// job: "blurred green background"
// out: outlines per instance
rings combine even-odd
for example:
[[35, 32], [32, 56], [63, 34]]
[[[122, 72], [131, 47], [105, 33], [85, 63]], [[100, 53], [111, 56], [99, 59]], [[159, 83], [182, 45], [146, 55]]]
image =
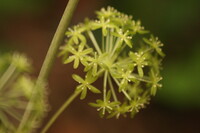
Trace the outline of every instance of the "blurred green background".
[[[164, 65], [163, 74], [164, 78], [163, 82], [164, 86], [157, 96], [158, 102], [167, 104], [167, 106], [172, 106], [175, 108], [200, 108], [200, 87], [199, 83], [200, 79], [200, 40], [199, 36], [200, 22], [200, 7], [199, 9], [200, 1], [198, 0], [150, 0], [146, 1], [142, 0], [124, 0], [122, 1], [115, 1], [111, 2], [119, 9], [127, 13], [132, 14], [134, 18], [142, 20], [143, 24], [147, 28], [161, 39], [165, 45], [164, 50], [167, 56], [165, 57], [163, 65]], [[126, 6], [122, 6], [124, 2], [127, 3]]]
[[[119, 133], [123, 132], [130, 133], [183, 133], [200, 133], [200, 54], [200, 4], [200, 0], [111, 0], [80, 0], [78, 7], [72, 21], [75, 24], [81, 21], [87, 16], [94, 17], [94, 11], [99, 9], [103, 6], [112, 6], [125, 13], [133, 15], [133, 18], [141, 20], [143, 25], [154, 34], [159, 37], [161, 41], [165, 44], [164, 51], [167, 55], [163, 62], [163, 88], [159, 90], [158, 95], [152, 100], [153, 102], [147, 108], [137, 115], [135, 119], [106, 120], [98, 118], [96, 111], [92, 109], [84, 102], [77, 100], [71, 106], [59, 119], [55, 125], [50, 129], [49, 133]], [[26, 53], [33, 61], [35, 68], [35, 75], [37, 75], [56, 28], [66, 4], [68, 0], [0, 0], [0, 52], [7, 51], [13, 51], [15, 50]], [[50, 102], [52, 109], [49, 114], [50, 116], [60, 106], [73, 90], [74, 85], [73, 81], [69, 75], [74, 71], [71, 66], [63, 66], [58, 59], [50, 78]], [[90, 101], [92, 97], [90, 96], [86, 102]]]

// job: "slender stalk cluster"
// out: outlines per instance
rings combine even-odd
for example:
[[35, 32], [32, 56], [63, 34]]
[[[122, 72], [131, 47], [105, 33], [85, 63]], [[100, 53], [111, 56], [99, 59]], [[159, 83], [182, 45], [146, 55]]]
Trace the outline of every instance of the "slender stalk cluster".
[[[73, 68], [77, 69], [81, 63], [84, 67], [85, 75], [83, 78], [73, 73], [73, 79], [79, 83], [75, 91], [81, 93], [80, 99], [84, 99], [86, 97], [88, 90], [99, 95], [103, 98], [97, 99], [95, 103], [90, 103], [91, 106], [95, 107], [99, 111], [101, 116], [114, 117], [118, 117], [122, 115], [126, 116], [127, 113], [130, 113], [132, 117], [149, 102], [151, 95], [155, 95], [157, 90], [162, 85], [158, 82], [162, 79], [160, 75], [160, 67], [162, 58], [164, 55], [161, 48], [163, 45], [158, 39], [145, 30], [140, 21], [133, 20], [132, 17], [118, 11], [111, 7], [104, 8], [96, 12], [97, 16], [97, 20], [85, 19], [85, 22], [72, 27], [66, 33], [67, 38], [66, 45], [61, 47], [60, 55], [63, 56], [64, 65], [73, 62]], [[103, 78], [102, 86], [97, 88], [92, 84], [101, 77]]]
[[[17, 132], [17, 128], [21, 121], [23, 114], [26, 109], [27, 104], [31, 97], [31, 95], [33, 88], [35, 84], [35, 79], [33, 79], [29, 76], [32, 68], [29, 60], [25, 55], [17, 53], [14, 53], [13, 56], [10, 54], [1, 55], [0, 58], [0, 132], [3, 133], [15, 133]], [[24, 133], [31, 132], [37, 127], [38, 127], [38, 123], [43, 117], [44, 113], [46, 109], [46, 104], [44, 101], [44, 90], [45, 89], [41, 88], [41, 91], [36, 94], [38, 94], [37, 99], [38, 100], [35, 100], [33, 104], [34, 108], [32, 109], [31, 110], [31, 117], [37, 118], [32, 121], [27, 121], [24, 126], [20, 132], [20, 133]]]

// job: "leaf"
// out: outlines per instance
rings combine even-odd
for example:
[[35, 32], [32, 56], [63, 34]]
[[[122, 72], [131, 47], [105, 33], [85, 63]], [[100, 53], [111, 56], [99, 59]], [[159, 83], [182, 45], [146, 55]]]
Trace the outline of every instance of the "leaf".
[[86, 75], [86, 81], [91, 84], [91, 83], [95, 82], [98, 78], [98, 76], [93, 76], [92, 71], [88, 71]]
[[88, 87], [90, 90], [91, 91], [94, 93], [100, 93], [102, 92], [95, 87], [91, 85], [88, 85]]
[[85, 99], [85, 98], [87, 94], [87, 89], [86, 88], [82, 90], [80, 99], [82, 100]]
[[78, 44], [79, 42], [78, 37], [77, 36], [73, 36], [72, 38], [75, 44]]
[[127, 45], [131, 48], [132, 48], [132, 44], [133, 45], [131, 41], [132, 40], [124, 40]]
[[73, 68], [76, 69], [78, 68], [79, 64], [79, 59], [77, 58], [75, 58]]
[[144, 74], [143, 70], [141, 66], [137, 66], [138, 72], [140, 77], [143, 77], [144, 75]]
[[67, 64], [71, 62], [75, 59], [74, 56], [71, 56], [65, 60], [64, 63], [65, 64]]
[[85, 55], [90, 53], [94, 50], [91, 48], [89, 48], [83, 51], [82, 52], [83, 55]]
[[79, 83], [84, 83], [85, 81], [79, 76], [75, 74], [74, 75], [73, 73], [72, 78]]
[[107, 93], [106, 98], [107, 101], [109, 101], [111, 97], [111, 92], [110, 89]]

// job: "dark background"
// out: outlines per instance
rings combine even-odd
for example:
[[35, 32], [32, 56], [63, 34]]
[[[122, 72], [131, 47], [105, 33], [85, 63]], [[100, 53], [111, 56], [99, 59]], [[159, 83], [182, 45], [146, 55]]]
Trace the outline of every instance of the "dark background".
[[[137, 133], [200, 133], [200, 43], [200, 1], [198, 0], [80, 0], [78, 7], [72, 21], [72, 25], [82, 21], [86, 17], [94, 17], [94, 11], [99, 10], [101, 7], [110, 5], [125, 13], [133, 15], [134, 20], [140, 19], [145, 27], [161, 39], [165, 45], [163, 51], [167, 54], [163, 62], [163, 88], [159, 90], [158, 95], [152, 99], [151, 104], [145, 109], [140, 112], [134, 119], [126, 118], [120, 118], [119, 120], [111, 119], [100, 119], [95, 109], [90, 107], [87, 103], [93, 100], [94, 97], [89, 94], [87, 99], [83, 101], [76, 99], [73, 103], [59, 118], [49, 131], [48, 133]], [[19, 51], [24, 53], [32, 59], [35, 69], [34, 74], [37, 76], [54, 33], [68, 0], [0, 0], [0, 52], [13, 51]], [[49, 92], [49, 101], [51, 105], [51, 110], [48, 115], [51, 116], [58, 108], [70, 95], [74, 91], [75, 83], [71, 78], [71, 73], [79, 73], [79, 71], [72, 69], [72, 65], [62, 65], [60, 59], [58, 59], [53, 69], [49, 82], [50, 89]], [[48, 116], [44, 121], [48, 121]]]

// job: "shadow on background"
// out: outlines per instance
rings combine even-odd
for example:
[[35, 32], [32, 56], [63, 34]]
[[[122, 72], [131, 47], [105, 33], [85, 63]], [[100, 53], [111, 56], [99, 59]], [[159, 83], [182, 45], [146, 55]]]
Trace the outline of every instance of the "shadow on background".
[[[200, 38], [199, 34], [200, 28], [200, 0], [153, 0], [149, 1], [139, 0], [125, 0], [121, 1], [111, 0], [85, 0], [80, 3], [73, 19], [73, 23], [77, 23], [83, 20], [87, 16], [93, 17], [95, 10], [99, 9], [103, 6], [111, 5], [120, 11], [133, 15], [133, 19], [140, 19], [145, 27], [161, 39], [165, 45], [164, 50], [166, 54], [163, 64], [163, 83], [164, 87], [159, 92], [147, 109], [142, 111], [133, 119], [123, 119], [117, 120], [113, 119], [109, 120], [101, 119], [97, 116], [97, 111], [85, 104], [93, 99], [92, 95], [85, 101], [76, 100], [61, 116], [49, 131], [49, 133], [133, 133], [186, 133], [200, 133], [199, 121], [200, 119], [200, 86], [199, 82], [200, 78]], [[2, 52], [15, 50], [26, 53], [33, 60], [35, 68], [35, 75], [37, 75], [58, 23], [67, 1], [65, 0], [15, 0], [0, 0], [0, 51]], [[49, 101], [52, 106], [49, 116], [58, 108], [73, 91], [75, 85], [70, 74], [80, 72], [72, 70], [72, 66], [63, 66], [58, 59], [51, 75], [49, 85], [51, 89]]]

